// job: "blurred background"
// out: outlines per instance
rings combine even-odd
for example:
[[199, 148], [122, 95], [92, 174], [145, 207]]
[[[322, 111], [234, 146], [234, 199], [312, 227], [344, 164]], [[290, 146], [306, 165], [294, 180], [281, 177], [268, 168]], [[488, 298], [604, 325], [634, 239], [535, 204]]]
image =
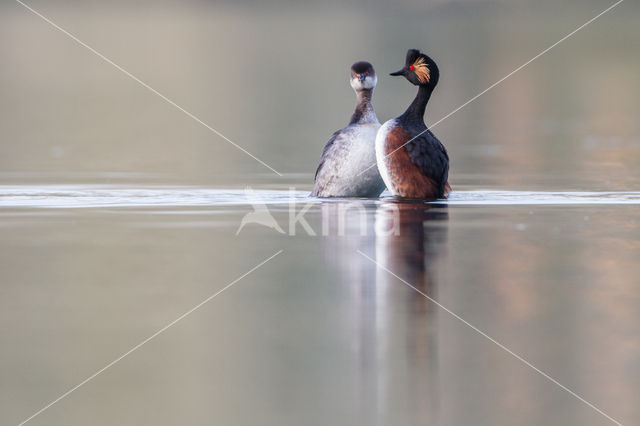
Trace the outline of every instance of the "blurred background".
[[[348, 84], [349, 65], [358, 60], [371, 60], [381, 77], [373, 102], [382, 122], [402, 113], [416, 92], [407, 82], [387, 75], [402, 66], [407, 48], [421, 48], [436, 60], [443, 75], [427, 110], [426, 123], [436, 121], [613, 3], [601, 0], [537, 1], [466, 0], [305, 2], [287, 1], [33, 1], [28, 4], [282, 173], [296, 175], [294, 183], [310, 185], [322, 147], [333, 131], [345, 125], [354, 107], [354, 95]], [[271, 172], [13, 1], [0, 4], [0, 135], [0, 176], [4, 181], [36, 176], [40, 181], [143, 177], [164, 181], [244, 186]], [[452, 156], [451, 183], [510, 188], [623, 189], [638, 187], [640, 151], [638, 49], [640, 5], [629, 0], [433, 129]]]

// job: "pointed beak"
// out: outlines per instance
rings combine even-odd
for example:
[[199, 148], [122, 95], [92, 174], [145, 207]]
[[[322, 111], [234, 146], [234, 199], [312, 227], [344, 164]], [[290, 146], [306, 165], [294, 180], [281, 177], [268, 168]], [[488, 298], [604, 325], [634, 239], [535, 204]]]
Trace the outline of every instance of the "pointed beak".
[[391, 76], [398, 76], [405, 75], [405, 71], [406, 70], [402, 69], [400, 70], [399, 70], [395, 72], [390, 73]]
[[363, 73], [359, 74], [356, 74], [356, 76], [360, 81], [364, 81], [366, 77], [367, 76]]

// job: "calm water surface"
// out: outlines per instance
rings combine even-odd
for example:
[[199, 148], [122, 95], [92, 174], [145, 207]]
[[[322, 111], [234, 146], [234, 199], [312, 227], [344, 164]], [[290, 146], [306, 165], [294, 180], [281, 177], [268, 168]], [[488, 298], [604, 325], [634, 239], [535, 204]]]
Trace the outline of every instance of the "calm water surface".
[[[610, 5], [608, 1], [419, 1], [375, 2], [199, 1], [76, 2], [31, 0], [30, 5], [285, 175], [277, 176], [16, 3], [8, 1], [0, 5], [0, 424], [16, 425], [282, 249], [281, 253], [31, 420], [32, 425], [607, 425], [615, 423], [473, 329], [471, 324], [623, 425], [640, 424], [640, 109], [639, 2], [626, 2], [433, 129], [452, 155], [452, 200], [433, 204], [399, 203], [392, 199], [323, 201], [307, 199], [322, 144], [349, 118], [355, 100], [346, 80], [350, 63], [369, 59], [381, 75], [373, 103], [381, 121], [400, 114], [414, 95], [414, 87], [386, 75], [401, 66], [406, 48], [422, 48], [438, 61], [442, 77], [427, 111], [427, 122], [435, 122]], [[283, 232], [253, 223], [239, 224], [256, 206], [267, 209]], [[291, 197], [317, 235], [309, 235], [301, 225], [289, 236]], [[398, 235], [372, 232], [376, 228], [397, 229]]]
[[[32, 424], [209, 424], [346, 424], [608, 424], [608, 420], [415, 291], [423, 292], [595, 405], [629, 425], [640, 417], [636, 402], [640, 387], [639, 366], [640, 346], [638, 193], [547, 193], [459, 190], [448, 204], [397, 203], [393, 199], [320, 202], [306, 198], [306, 193], [254, 188], [248, 198], [244, 190], [143, 185], [16, 185], [0, 188], [2, 297], [1, 302], [3, 386], [2, 413], [7, 423], [17, 423], [281, 249], [278, 256], [36, 418]], [[293, 237], [253, 223], [236, 235], [241, 220], [257, 200], [267, 205], [277, 222], [288, 232], [290, 195], [297, 201], [296, 212], [312, 201], [305, 218], [318, 236], [311, 236], [299, 225]], [[396, 222], [400, 235], [374, 234], [372, 229], [389, 230]]]

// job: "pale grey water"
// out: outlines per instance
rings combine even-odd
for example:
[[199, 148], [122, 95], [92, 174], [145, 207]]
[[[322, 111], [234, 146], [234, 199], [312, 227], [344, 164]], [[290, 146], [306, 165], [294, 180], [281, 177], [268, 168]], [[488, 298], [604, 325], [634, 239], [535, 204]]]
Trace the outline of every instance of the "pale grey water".
[[[85, 208], [108, 207], [212, 207], [245, 205], [250, 207], [254, 201], [270, 205], [288, 204], [354, 203], [359, 205], [376, 204], [394, 199], [387, 190], [382, 194], [380, 199], [320, 199], [310, 196], [308, 191], [301, 191], [291, 187], [287, 190], [266, 190], [247, 187], [243, 189], [216, 189], [191, 186], [127, 185], [20, 185], [16, 186], [0, 185], [0, 208]], [[476, 189], [474, 190], [456, 190], [446, 199], [423, 203], [427, 205], [622, 205], [640, 205], [640, 192], [622, 191], [517, 191]]]
[[[437, 60], [443, 76], [426, 114], [433, 123], [611, 4], [605, 1], [435, 1], [294, 3], [290, 2], [33, 2], [29, 4], [281, 172], [279, 177], [13, 2], [0, 3], [0, 367], [0, 423], [15, 426], [278, 251], [282, 253], [27, 423], [35, 425], [601, 425], [615, 424], [383, 269], [389, 270], [624, 425], [640, 424], [640, 171], [639, 3], [628, 1], [433, 129], [451, 153], [453, 197], [444, 203], [399, 203], [388, 197], [377, 200], [315, 200], [307, 198], [321, 147], [332, 131], [344, 125], [354, 104], [346, 79], [349, 64], [359, 59], [371, 60], [381, 76], [373, 103], [382, 121], [403, 111], [415, 89], [385, 75], [401, 66], [407, 47], [423, 48]], [[252, 223], [237, 231], [256, 201], [267, 206], [284, 233]], [[299, 227], [289, 236], [290, 199], [298, 211], [310, 203], [306, 218], [316, 237]], [[399, 218], [399, 236], [372, 233], [375, 226], [386, 229]]]
[[[637, 417], [638, 357], [640, 353], [638, 287], [640, 257], [637, 226], [638, 193], [528, 193], [521, 191], [457, 191], [447, 205], [400, 204], [400, 236], [373, 235], [374, 224], [392, 222], [392, 199], [318, 202], [300, 191], [254, 189], [248, 200], [243, 189], [101, 185], [45, 185], [1, 188], [0, 199], [3, 342], [3, 417], [15, 424], [279, 250], [283, 253], [31, 421], [37, 424], [608, 424], [606, 419], [362, 256], [363, 252], [603, 410], [630, 425]], [[279, 224], [288, 232], [290, 195], [298, 211], [309, 201], [313, 206], [305, 216], [318, 236], [310, 236], [298, 225], [294, 237], [251, 223], [236, 235], [241, 220], [256, 199], [267, 205]], [[345, 236], [338, 234], [339, 206], [347, 205]], [[354, 205], [364, 208], [366, 235], [361, 235], [361, 213]], [[328, 215], [329, 235], [322, 235], [323, 214]]]

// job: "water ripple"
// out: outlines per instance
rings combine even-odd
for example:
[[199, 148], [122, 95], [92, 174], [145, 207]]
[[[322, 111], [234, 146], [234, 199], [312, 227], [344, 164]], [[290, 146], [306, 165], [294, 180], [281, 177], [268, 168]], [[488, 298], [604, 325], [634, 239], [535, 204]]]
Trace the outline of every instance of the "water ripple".
[[[111, 185], [44, 185], [34, 186], [20, 185], [8, 186], [0, 186], [0, 207], [9, 208], [86, 208], [109, 207], [142, 207], [165, 206], [180, 207], [249, 205], [258, 202], [269, 205], [289, 203], [292, 199], [298, 202], [343, 201], [338, 199], [324, 200], [309, 198], [307, 191], [254, 189], [249, 191], [242, 189], [216, 189], [186, 186], [159, 186], [131, 187]], [[448, 200], [435, 201], [437, 204], [460, 205], [640, 205], [640, 192], [622, 192], [554, 191], [550, 192], [518, 191], [474, 190], [472, 191], [455, 191]], [[389, 198], [384, 197], [380, 200], [360, 200], [364, 202], [375, 203]]]

